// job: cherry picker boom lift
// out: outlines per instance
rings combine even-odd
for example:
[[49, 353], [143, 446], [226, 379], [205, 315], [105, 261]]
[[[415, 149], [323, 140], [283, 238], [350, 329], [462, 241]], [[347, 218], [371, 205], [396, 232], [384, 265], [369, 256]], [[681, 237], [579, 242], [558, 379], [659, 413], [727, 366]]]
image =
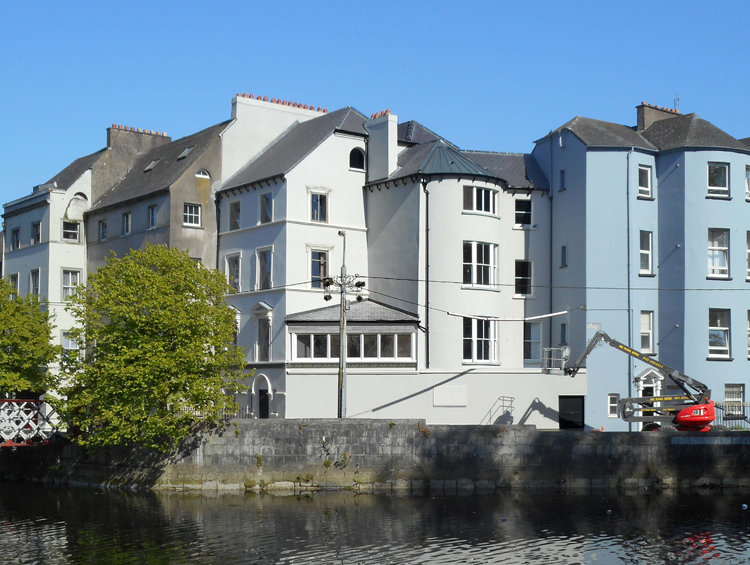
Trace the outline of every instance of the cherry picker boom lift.
[[[715, 419], [715, 410], [714, 401], [710, 400], [711, 392], [706, 385], [688, 376], [683, 373], [623, 344], [612, 338], [599, 329], [589, 342], [574, 366], [565, 369], [565, 374], [574, 378], [586, 359], [600, 341], [635, 358], [652, 367], [658, 372], [672, 380], [685, 394], [680, 395], [641, 397], [620, 399], [618, 405], [619, 416], [626, 422], [642, 422], [644, 431], [657, 430], [666, 425], [674, 426], [680, 431], [711, 431], [710, 423]], [[654, 406], [658, 402], [681, 402], [670, 406]]]

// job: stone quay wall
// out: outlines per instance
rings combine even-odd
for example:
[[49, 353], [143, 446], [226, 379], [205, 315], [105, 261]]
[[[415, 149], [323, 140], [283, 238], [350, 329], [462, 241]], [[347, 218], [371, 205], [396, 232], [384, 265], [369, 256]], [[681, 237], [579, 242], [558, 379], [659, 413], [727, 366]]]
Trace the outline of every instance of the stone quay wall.
[[509, 488], [543, 488], [563, 491], [597, 489], [750, 488], [750, 433], [736, 432], [697, 433], [538, 431], [532, 426], [462, 426], [428, 425], [416, 420], [236, 420], [223, 430], [203, 437], [182, 452], [168, 456], [137, 449], [102, 449], [87, 454], [75, 445], [0, 448], [0, 480], [32, 480], [116, 487], [209, 491], [225, 490], [290, 491], [345, 489], [360, 492], [400, 492], [442, 494], [461, 492], [489, 493]]

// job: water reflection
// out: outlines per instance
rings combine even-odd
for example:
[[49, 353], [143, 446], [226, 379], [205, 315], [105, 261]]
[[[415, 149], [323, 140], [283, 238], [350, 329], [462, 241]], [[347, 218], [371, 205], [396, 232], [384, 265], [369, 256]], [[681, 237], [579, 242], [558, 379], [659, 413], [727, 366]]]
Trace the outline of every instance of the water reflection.
[[0, 533], [4, 542], [0, 562], [25, 564], [226, 563], [404, 564], [451, 563], [571, 563], [750, 563], [749, 516], [741, 507], [750, 497], [742, 494], [694, 494], [619, 496], [558, 496], [547, 493], [525, 492], [494, 496], [466, 496], [414, 498], [335, 493], [295, 496], [140, 494], [8, 484], [0, 486]]

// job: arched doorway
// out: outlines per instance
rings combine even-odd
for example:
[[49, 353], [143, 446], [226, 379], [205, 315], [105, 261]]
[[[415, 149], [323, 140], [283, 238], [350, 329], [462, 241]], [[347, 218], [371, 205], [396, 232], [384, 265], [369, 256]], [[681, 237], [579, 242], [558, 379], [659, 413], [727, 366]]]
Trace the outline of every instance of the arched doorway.
[[[646, 369], [634, 378], [637, 392], [636, 397], [649, 397], [660, 396], [662, 395], [664, 376], [660, 374], [652, 369]], [[655, 405], [651, 403], [649, 404], [644, 404], [644, 407], [651, 407]], [[638, 427], [639, 431], [643, 426], [642, 422]], [[659, 406], [660, 402], [655, 404]]]
[[273, 398], [273, 390], [269, 378], [263, 374], [258, 374], [253, 380], [251, 388], [251, 396], [250, 403], [254, 417], [260, 419], [266, 419], [270, 417]]

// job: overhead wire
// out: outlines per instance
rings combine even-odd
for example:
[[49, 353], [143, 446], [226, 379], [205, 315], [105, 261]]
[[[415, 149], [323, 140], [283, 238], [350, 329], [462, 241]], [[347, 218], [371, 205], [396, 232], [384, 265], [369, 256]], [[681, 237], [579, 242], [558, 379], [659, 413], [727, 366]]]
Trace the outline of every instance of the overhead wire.
[[[631, 287], [631, 290], [640, 291], [704, 291], [708, 292], [727, 291], [750, 291], [750, 286], [747, 288], [699, 288], [655, 287], [651, 288], [641, 287]], [[532, 284], [533, 288], [549, 289], [576, 290], [601, 290], [624, 291], [628, 290], [628, 287], [588, 286], [564, 285], [550, 285]], [[461, 281], [445, 280], [435, 280], [425, 281], [425, 279], [413, 278], [386, 277], [370, 275], [357, 275], [361, 278], [368, 279], [389, 280], [407, 282], [427, 282], [441, 284], [452, 284], [470, 287], [469, 283]], [[515, 283], [495, 283], [487, 285], [482, 285], [478, 288], [515, 287]], [[718, 282], [723, 279], [717, 279]]]

